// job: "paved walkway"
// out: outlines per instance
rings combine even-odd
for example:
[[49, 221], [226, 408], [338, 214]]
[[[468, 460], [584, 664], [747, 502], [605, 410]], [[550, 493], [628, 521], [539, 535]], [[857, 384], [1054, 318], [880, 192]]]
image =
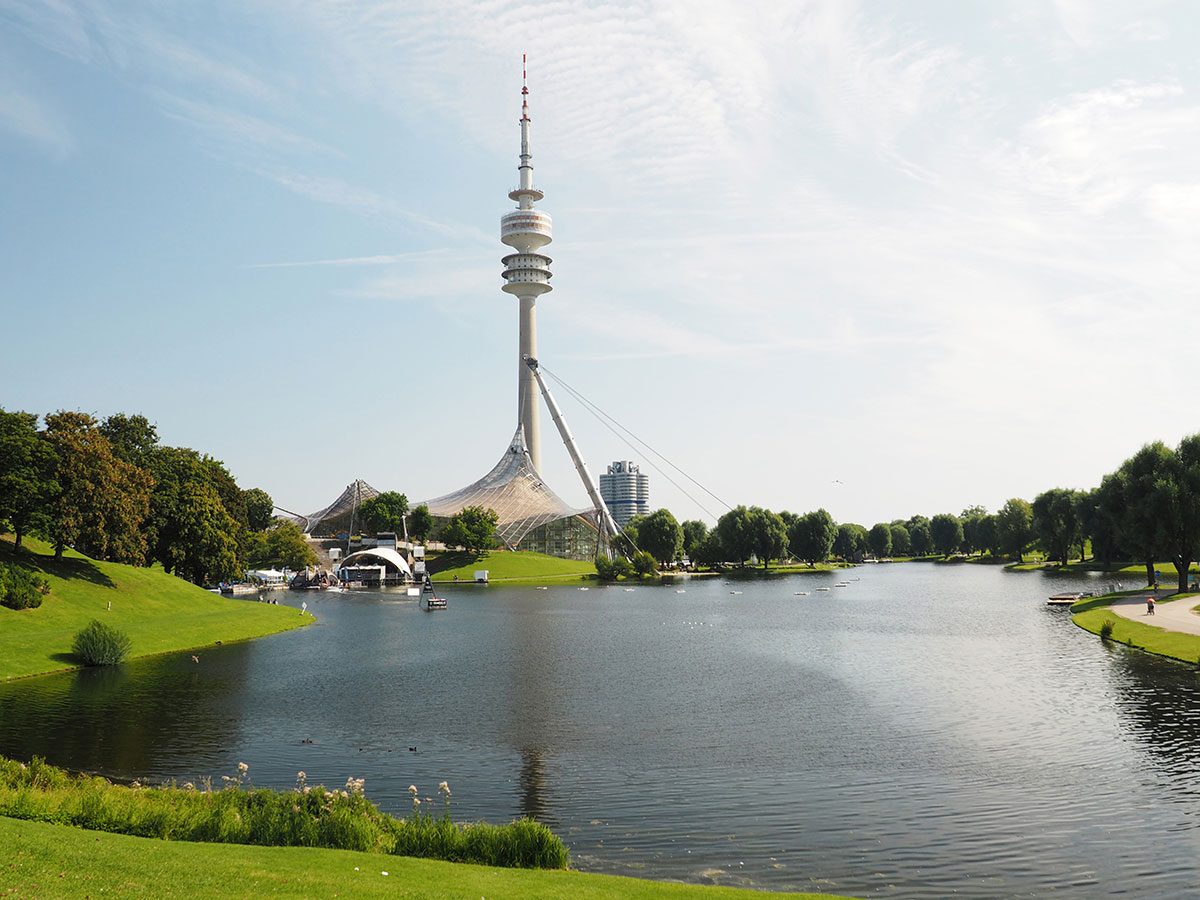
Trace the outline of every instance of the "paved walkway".
[[[1156, 603], [1156, 613], [1152, 616], [1147, 614], [1146, 598], [1155, 594], [1151, 589], [1145, 592], [1115, 601], [1110, 608], [1117, 614], [1123, 617], [1168, 630], [1196, 635], [1200, 635], [1200, 615], [1192, 611], [1200, 602], [1200, 597], [1195, 596], [1166, 603]], [[1159, 596], [1164, 598], [1168, 595], [1166, 591], [1158, 591]]]

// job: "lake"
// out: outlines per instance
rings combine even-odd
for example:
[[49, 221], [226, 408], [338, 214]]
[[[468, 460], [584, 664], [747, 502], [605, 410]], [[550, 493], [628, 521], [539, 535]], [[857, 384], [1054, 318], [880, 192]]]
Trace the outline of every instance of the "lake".
[[365, 777], [367, 794], [389, 813], [406, 814], [410, 783], [434, 798], [438, 781], [450, 782], [455, 819], [502, 821], [525, 813], [546, 822], [569, 843], [575, 868], [649, 878], [893, 898], [1200, 897], [1200, 681], [1194, 668], [1103, 643], [1044, 602], [1051, 592], [1096, 589], [1112, 580], [1012, 572], [984, 565], [895, 564], [775, 578], [695, 578], [663, 586], [447, 587], [449, 610], [428, 614], [398, 591], [275, 595], [295, 606], [305, 599], [319, 624], [257, 641], [191, 652], [0, 686], [0, 752], [127, 780], [217, 782], [246, 762], [255, 785], [288, 788], [302, 769], [311, 783], [341, 787], [348, 777]]

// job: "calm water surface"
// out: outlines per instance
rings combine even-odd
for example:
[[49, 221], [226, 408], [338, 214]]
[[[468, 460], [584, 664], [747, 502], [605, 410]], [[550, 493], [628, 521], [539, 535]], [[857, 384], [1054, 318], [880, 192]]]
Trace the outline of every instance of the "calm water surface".
[[[1195, 669], [1100, 643], [1043, 602], [1053, 591], [1088, 588], [1090, 582], [970, 565], [903, 564], [765, 580], [696, 579], [661, 587], [454, 588], [447, 612], [428, 614], [395, 592], [304, 596], [320, 621], [316, 626], [250, 643], [132, 663], [113, 671], [88, 671], [0, 686], [0, 752], [128, 779], [219, 780], [244, 760], [256, 785], [290, 788], [299, 769], [328, 786], [365, 776], [368, 795], [391, 813], [405, 814], [410, 782], [432, 797], [439, 780], [449, 780], [458, 819], [537, 816], [566, 838], [577, 868], [664, 879], [896, 898], [1200, 898], [1200, 680]], [[815, 591], [843, 577], [856, 579], [847, 587]]]

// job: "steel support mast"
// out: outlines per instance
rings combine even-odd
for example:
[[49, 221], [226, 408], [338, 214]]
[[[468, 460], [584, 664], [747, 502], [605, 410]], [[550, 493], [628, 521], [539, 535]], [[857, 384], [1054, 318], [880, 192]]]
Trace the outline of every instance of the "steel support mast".
[[540, 389], [555, 424], [589, 496], [601, 519], [601, 525], [611, 539], [621, 532], [617, 525], [599, 492], [598, 487], [577, 448], [572, 434], [539, 370], [537, 359], [527, 356], [524, 361], [530, 370]]

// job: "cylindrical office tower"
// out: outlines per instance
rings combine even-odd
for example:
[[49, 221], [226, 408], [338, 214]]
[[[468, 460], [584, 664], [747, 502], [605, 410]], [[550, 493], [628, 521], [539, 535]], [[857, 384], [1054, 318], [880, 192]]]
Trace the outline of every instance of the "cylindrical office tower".
[[501, 242], [517, 251], [502, 258], [504, 285], [501, 289], [519, 298], [518, 409], [527, 448], [534, 468], [540, 472], [540, 431], [537, 386], [532, 372], [524, 361], [526, 357], [537, 358], [535, 306], [537, 297], [551, 290], [549, 265], [553, 260], [537, 251], [552, 241], [552, 223], [549, 215], [534, 208], [534, 203], [543, 199], [544, 193], [533, 186], [533, 172], [530, 149], [530, 119], [528, 113], [528, 88], [523, 55], [522, 114], [520, 121], [521, 143], [518, 186], [508, 195], [519, 207], [501, 217]]

